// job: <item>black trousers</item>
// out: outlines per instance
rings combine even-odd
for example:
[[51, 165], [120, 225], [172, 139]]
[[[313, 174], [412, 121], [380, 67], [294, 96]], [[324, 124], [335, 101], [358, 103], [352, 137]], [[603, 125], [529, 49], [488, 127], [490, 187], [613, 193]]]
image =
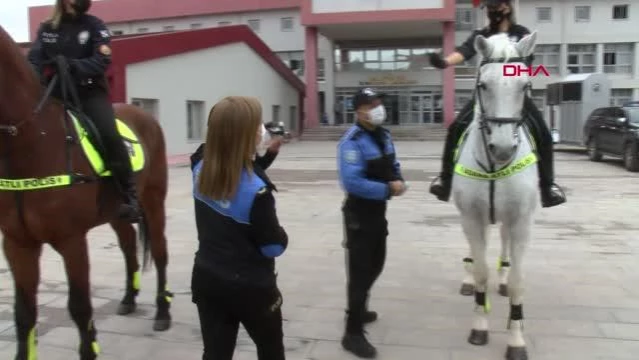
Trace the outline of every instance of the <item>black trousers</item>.
[[257, 347], [258, 360], [285, 360], [285, 355], [283, 341], [282, 318], [281, 308], [282, 302], [282, 296], [277, 286], [265, 288], [261, 287], [241, 286], [210, 276], [206, 271], [195, 266], [193, 271], [192, 282], [193, 301], [198, 308], [201, 330], [204, 346], [202, 360], [231, 360], [235, 349], [240, 324], [241, 323]]
[[383, 271], [386, 257], [386, 247], [388, 232], [388, 224], [385, 216], [386, 204], [375, 211], [364, 208], [342, 207], [343, 214], [345, 238], [344, 246], [346, 250], [347, 298], [348, 305], [346, 329], [347, 333], [358, 334], [363, 332], [363, 315], [367, 309], [367, 304], [371, 288]]
[[[524, 103], [524, 122], [530, 130], [535, 142], [540, 160], [538, 163], [539, 178], [539, 184], [542, 188], [552, 186], [554, 179], [553, 156], [554, 158], [553, 145], [553, 141], [551, 133], [543, 118], [543, 114], [538, 109], [532, 100], [526, 95]], [[442, 168], [442, 180], [449, 181], [452, 177], [454, 166], [454, 151], [460, 138], [469, 125], [472, 121], [474, 116], [474, 101], [469, 101], [459, 113], [457, 117], [448, 129], [444, 150]]]
[[80, 95], [80, 99], [84, 113], [91, 119], [97, 130], [104, 146], [104, 156], [107, 164], [115, 176], [122, 181], [126, 181], [131, 176], [132, 172], [128, 151], [116, 127], [115, 116], [112, 104], [107, 93], [100, 90], [91, 90], [84, 94]]

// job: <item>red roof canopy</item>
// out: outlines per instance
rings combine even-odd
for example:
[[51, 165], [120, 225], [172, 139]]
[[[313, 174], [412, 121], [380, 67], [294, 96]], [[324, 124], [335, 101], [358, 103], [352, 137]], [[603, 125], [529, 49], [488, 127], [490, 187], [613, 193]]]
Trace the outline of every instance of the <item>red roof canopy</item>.
[[[112, 64], [109, 76], [111, 82], [113, 102], [126, 102], [126, 66], [131, 64], [214, 47], [234, 43], [243, 42], [265, 61], [281, 76], [303, 96], [305, 92], [305, 85], [257, 35], [246, 25], [233, 26], [174, 32], [141, 35], [116, 38], [112, 39]], [[234, 71], [234, 64], [228, 64], [229, 71]]]

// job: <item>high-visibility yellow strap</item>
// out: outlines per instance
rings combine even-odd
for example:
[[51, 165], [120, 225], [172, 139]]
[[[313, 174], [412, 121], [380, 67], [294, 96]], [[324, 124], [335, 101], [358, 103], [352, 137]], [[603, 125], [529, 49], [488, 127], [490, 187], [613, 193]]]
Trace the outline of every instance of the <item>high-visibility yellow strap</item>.
[[55, 175], [57, 176], [52, 176], [40, 178], [11, 179], [0, 178], [0, 191], [27, 191], [36, 190], [59, 187], [71, 185], [71, 175]]
[[462, 176], [480, 180], [497, 180], [506, 178], [514, 175], [534, 164], [538, 161], [537, 155], [535, 153], [531, 153], [503, 169], [502, 169], [492, 173], [486, 173], [472, 169], [460, 164], [455, 164], [455, 173], [456, 173]]

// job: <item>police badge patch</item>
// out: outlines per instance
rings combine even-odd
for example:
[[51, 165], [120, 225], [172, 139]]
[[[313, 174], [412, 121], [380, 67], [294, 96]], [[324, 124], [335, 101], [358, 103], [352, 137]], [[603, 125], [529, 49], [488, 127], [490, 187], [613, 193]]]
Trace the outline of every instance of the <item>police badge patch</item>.
[[357, 151], [353, 150], [349, 150], [344, 153], [344, 159], [347, 163], [354, 164], [358, 162], [358, 157], [359, 155]]
[[86, 44], [88, 42], [90, 35], [88, 31], [83, 31], [78, 34], [78, 42], [82, 45]]

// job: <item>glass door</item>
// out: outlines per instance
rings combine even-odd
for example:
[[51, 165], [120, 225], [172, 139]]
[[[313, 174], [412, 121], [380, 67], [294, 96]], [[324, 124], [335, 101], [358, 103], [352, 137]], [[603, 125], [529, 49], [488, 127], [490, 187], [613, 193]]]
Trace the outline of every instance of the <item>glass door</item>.
[[421, 95], [421, 102], [422, 106], [421, 113], [421, 122], [424, 123], [429, 123], [433, 122], [433, 108], [434, 108], [432, 95], [428, 94], [424, 94], [426, 95]]

